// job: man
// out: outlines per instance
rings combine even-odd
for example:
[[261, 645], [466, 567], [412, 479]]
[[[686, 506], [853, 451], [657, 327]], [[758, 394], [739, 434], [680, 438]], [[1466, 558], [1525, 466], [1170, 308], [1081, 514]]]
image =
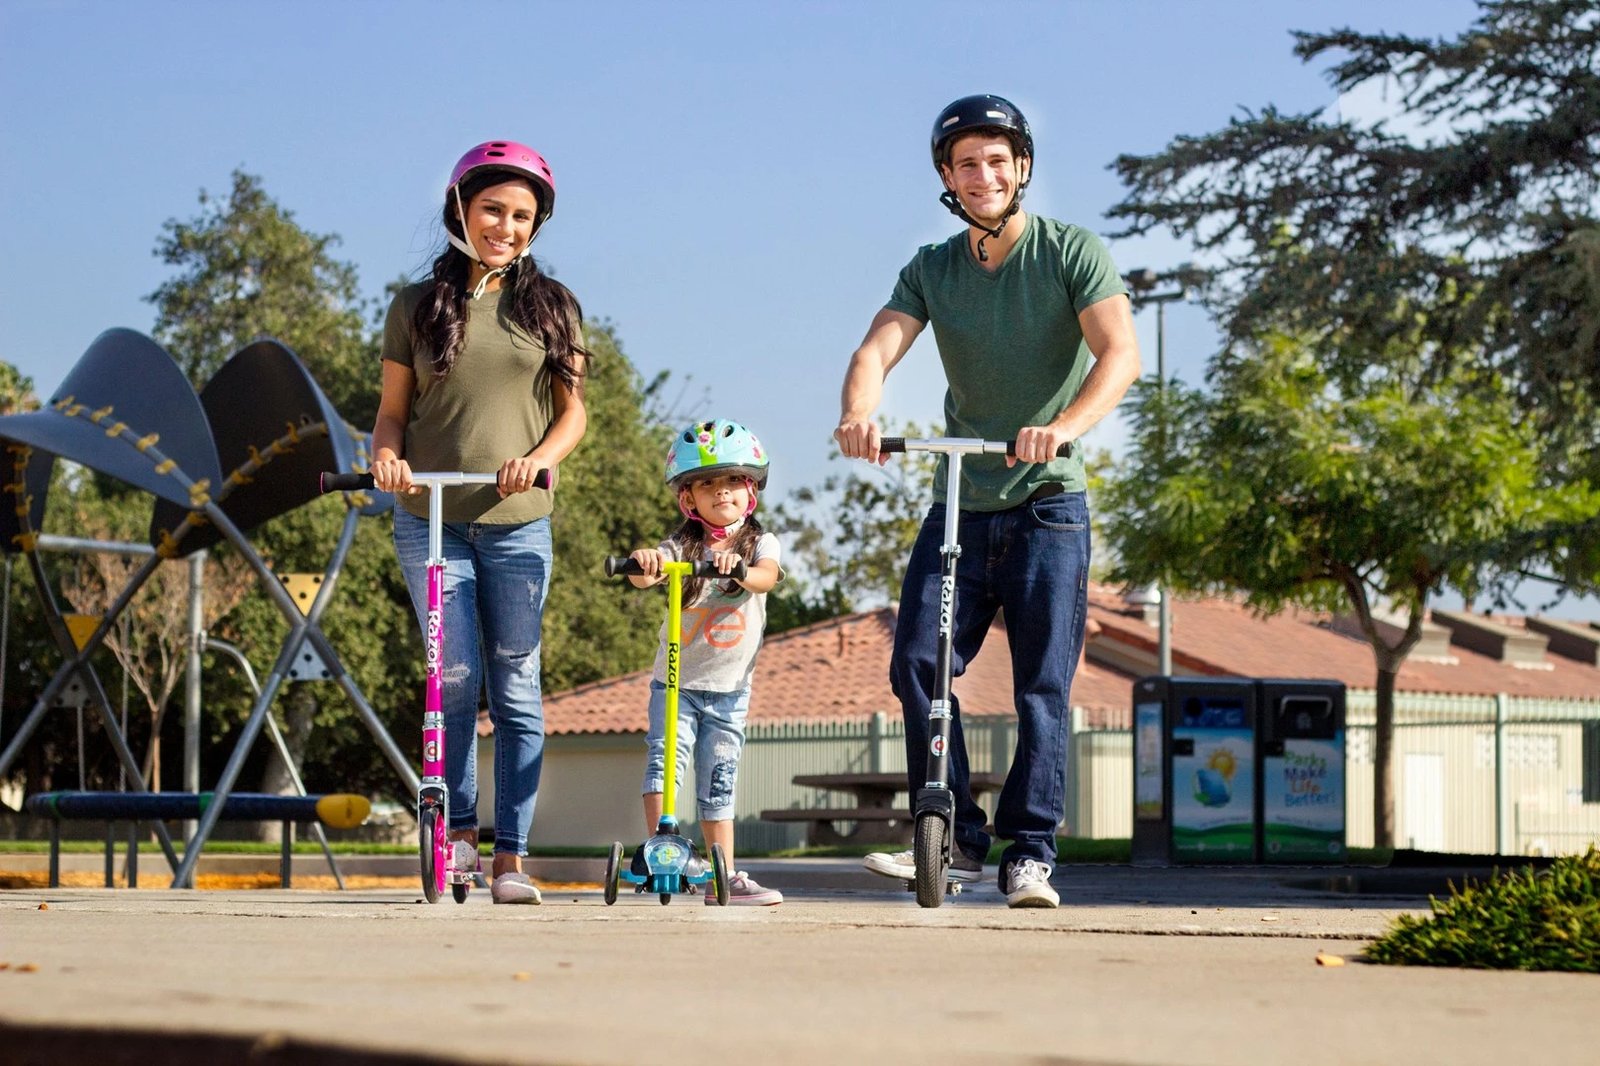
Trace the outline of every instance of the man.
[[[1010, 907], [1055, 907], [1060, 899], [1049, 883], [1055, 859], [1055, 831], [1063, 816], [1070, 685], [1083, 642], [1090, 544], [1081, 446], [1059, 459], [1058, 447], [1077, 440], [1114, 408], [1141, 370], [1127, 292], [1102, 242], [1079, 227], [1026, 214], [1019, 206], [1034, 166], [1032, 134], [1020, 110], [999, 96], [981, 95], [956, 100], [939, 115], [932, 132], [932, 157], [945, 189], [941, 201], [967, 224], [965, 231], [916, 253], [849, 363], [835, 437], [844, 456], [882, 462], [880, 430], [872, 421], [886, 378], [925, 326], [931, 322], [948, 383], [944, 412], [949, 436], [1016, 441], [1015, 457], [973, 455], [963, 463], [952, 664], [957, 676], [978, 652], [997, 610], [1007, 617], [1019, 728], [1017, 750], [993, 818], [997, 837], [1008, 840], [998, 879]], [[933, 504], [917, 538], [903, 582], [890, 679], [904, 714], [911, 795], [923, 784], [930, 702], [935, 680], [944, 475], [941, 461]], [[977, 882], [990, 845], [983, 812], [972, 800], [958, 705], [953, 707], [949, 784], [957, 803], [950, 877]], [[915, 879], [914, 855], [908, 852], [867, 855], [866, 868], [893, 878]]]

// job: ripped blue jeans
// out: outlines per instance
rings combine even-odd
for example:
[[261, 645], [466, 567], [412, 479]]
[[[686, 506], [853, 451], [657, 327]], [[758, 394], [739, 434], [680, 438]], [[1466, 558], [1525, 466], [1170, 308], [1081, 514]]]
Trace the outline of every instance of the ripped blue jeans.
[[[733, 819], [738, 766], [743, 747], [750, 692], [747, 688], [730, 693], [685, 689], [679, 690], [676, 773], [680, 787], [684, 780], [690, 754], [694, 759], [698, 817], [701, 821]], [[664, 792], [666, 722], [665, 685], [652, 679], [647, 739], [647, 759], [642, 790], [645, 794]]]
[[[443, 589], [443, 710], [446, 735], [445, 772], [450, 794], [450, 829], [477, 828], [477, 714], [484, 691], [494, 729], [494, 852], [524, 855], [540, 781], [545, 734], [540, 671], [542, 616], [552, 565], [552, 539], [548, 517], [523, 524], [444, 523], [442, 543], [445, 566]], [[397, 507], [393, 515], [396, 552], [421, 626], [426, 612], [427, 521]]]

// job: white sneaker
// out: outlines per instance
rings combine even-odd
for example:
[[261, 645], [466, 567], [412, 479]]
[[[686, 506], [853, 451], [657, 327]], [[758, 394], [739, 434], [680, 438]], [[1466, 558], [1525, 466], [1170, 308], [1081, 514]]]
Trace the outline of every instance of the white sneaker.
[[[863, 865], [867, 870], [885, 876], [908, 881], [915, 881], [916, 875], [914, 851], [910, 849], [895, 853], [870, 853], [863, 858]], [[948, 874], [948, 880], [965, 883], [976, 883], [982, 879], [982, 862], [972, 859], [956, 848]]]
[[1032, 859], [1026, 859], [1008, 864], [1005, 873], [1006, 897], [1009, 908], [1056, 908], [1059, 904], [1059, 896], [1049, 883], [1053, 868], [1048, 864]]

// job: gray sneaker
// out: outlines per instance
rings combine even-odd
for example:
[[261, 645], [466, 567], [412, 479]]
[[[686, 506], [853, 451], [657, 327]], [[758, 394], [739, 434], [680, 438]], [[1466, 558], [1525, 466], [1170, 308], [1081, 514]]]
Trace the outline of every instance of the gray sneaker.
[[1024, 859], [1007, 864], [1005, 871], [1006, 900], [1010, 908], [1056, 908], [1059, 904], [1059, 895], [1048, 882], [1053, 871], [1049, 864], [1033, 859]]
[[[732, 906], [769, 906], [782, 903], [784, 898], [780, 891], [762, 886], [742, 870], [729, 876], [727, 905]], [[705, 887], [706, 892], [704, 901], [707, 906], [717, 906], [714, 885], [708, 883]]]
[[[914, 881], [916, 876], [914, 851], [909, 850], [893, 853], [870, 853], [862, 859], [864, 868], [874, 873], [901, 880]], [[959, 848], [954, 851], [948, 874], [948, 880], [964, 883], [976, 883], [982, 879], [983, 862], [965, 855]]]

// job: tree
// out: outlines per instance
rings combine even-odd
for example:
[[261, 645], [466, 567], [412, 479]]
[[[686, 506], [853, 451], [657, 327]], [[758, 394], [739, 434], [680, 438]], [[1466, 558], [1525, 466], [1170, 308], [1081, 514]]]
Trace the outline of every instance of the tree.
[[[110, 629], [103, 643], [147, 704], [149, 733], [141, 765], [146, 788], [161, 790], [161, 732], [172, 694], [187, 668], [191, 640], [188, 611], [190, 574], [188, 566], [171, 560], [154, 568], [119, 617], [123, 623]], [[93, 540], [140, 543], [148, 530], [149, 509], [147, 497], [85, 475], [66, 491], [53, 494], [52, 503], [71, 515], [64, 525]], [[145, 557], [93, 550], [78, 556], [62, 582], [62, 592], [75, 613], [102, 617], [146, 563]], [[202, 626], [208, 629], [240, 603], [254, 582], [238, 557], [207, 559], [202, 604]]]
[[650, 407], [666, 378], [644, 385], [610, 323], [590, 321], [585, 328], [585, 342], [593, 356], [584, 394], [589, 426], [583, 444], [561, 465], [553, 525], [555, 566], [543, 622], [543, 662], [545, 691], [553, 691], [647, 666], [653, 659], [664, 601], [601, 576], [602, 559], [657, 543], [681, 521], [674, 498], [663, 485], [663, 462], [673, 428], [657, 420]]
[[35, 393], [32, 379], [22, 373], [10, 363], [0, 360], [0, 415], [18, 413], [35, 410], [39, 407], [39, 401]]
[[[1519, 412], [1509, 386], [1453, 373], [1439, 381], [1407, 382], [1399, 375], [1376, 373], [1340, 382], [1317, 352], [1291, 337], [1268, 334], [1241, 355], [1213, 360], [1209, 393], [1169, 383], [1165, 391], [1141, 381], [1129, 409], [1137, 438], [1132, 458], [1109, 481], [1107, 530], [1120, 558], [1114, 576], [1131, 583], [1159, 582], [1177, 591], [1242, 594], [1246, 605], [1268, 615], [1292, 605], [1318, 610], [1353, 610], [1373, 651], [1376, 666], [1375, 841], [1392, 846], [1394, 833], [1393, 744], [1395, 677], [1420, 636], [1429, 597], [1447, 585], [1470, 597], [1487, 585], [1499, 565], [1487, 548], [1534, 524], [1567, 522], [1594, 509], [1600, 497], [1585, 484], [1551, 484], [1543, 463], [1541, 434]], [[1374, 620], [1386, 608], [1405, 616], [1403, 635], [1387, 641]]]
[[[828, 476], [818, 487], [801, 487], [791, 494], [790, 501], [774, 510], [772, 524], [786, 538], [788, 554], [795, 559], [802, 583], [813, 587], [788, 594], [802, 598], [785, 609], [809, 621], [819, 607], [847, 611], [859, 603], [881, 603], [897, 599], [905, 565], [932, 498], [937, 456], [923, 451], [893, 456], [883, 467], [851, 461], [845, 474]], [[885, 430], [888, 436], [922, 437], [930, 434], [914, 422]]]
[[338, 236], [308, 233], [265, 190], [260, 178], [236, 169], [226, 201], [203, 190], [199, 193], [200, 214], [186, 221], [167, 220], [154, 253], [179, 272], [146, 297], [158, 310], [153, 336], [170, 352], [198, 390], [231, 355], [261, 335], [271, 336], [296, 351], [340, 414], [355, 427], [371, 427], [377, 411], [377, 341], [366, 332], [355, 267], [330, 256]]
[[[1412, 336], [1415, 356], [1441, 381], [1465, 364], [1478, 371], [1465, 378], [1493, 390], [1508, 381], [1524, 416], [1537, 423], [1550, 441], [1544, 458], [1558, 480], [1592, 478], [1600, 465], [1600, 225], [1596, 219], [1596, 176], [1600, 169], [1600, 5], [1593, 0], [1482, 0], [1478, 19], [1456, 38], [1436, 41], [1350, 30], [1297, 34], [1296, 54], [1306, 60], [1340, 53], [1329, 79], [1342, 92], [1375, 82], [1397, 86], [1390, 123], [1281, 113], [1271, 106], [1204, 135], [1179, 137], [1154, 156], [1121, 156], [1114, 165], [1129, 191], [1110, 214], [1126, 221], [1125, 236], [1164, 228], [1192, 241], [1214, 268], [1208, 298], [1231, 346], [1286, 324], [1347, 380], [1398, 354], [1397, 338]], [[1526, 564], [1547, 565], [1569, 584], [1592, 584], [1600, 564], [1600, 526], [1592, 516], [1512, 541]], [[1304, 251], [1292, 259], [1275, 254], [1286, 239]]]
[[[1394, 674], [1415, 641], [1428, 595], [1447, 587], [1504, 600], [1512, 583], [1538, 570], [1569, 587], [1592, 587], [1600, 576], [1600, 440], [1595, 415], [1600, 392], [1600, 228], [1595, 219], [1596, 165], [1600, 160], [1600, 6], [1592, 0], [1482, 0], [1478, 21], [1454, 40], [1429, 41], [1348, 30], [1296, 36], [1301, 59], [1343, 52], [1330, 77], [1341, 92], [1375, 81], [1398, 85], [1394, 123], [1284, 114], [1270, 106], [1206, 135], [1178, 137], [1158, 154], [1115, 161], [1128, 193], [1111, 211], [1133, 236], [1164, 228], [1191, 242], [1211, 268], [1204, 295], [1226, 338], [1209, 376], [1213, 394], [1140, 389], [1140, 449], [1114, 495], [1114, 536], [1127, 578], [1159, 577], [1179, 589], [1229, 589], [1264, 611], [1345, 600], [1362, 620], [1378, 664], [1378, 841], [1393, 839], [1389, 758]], [[1409, 615], [1406, 637], [1388, 646], [1374, 634], [1369, 607], [1381, 598]]]

